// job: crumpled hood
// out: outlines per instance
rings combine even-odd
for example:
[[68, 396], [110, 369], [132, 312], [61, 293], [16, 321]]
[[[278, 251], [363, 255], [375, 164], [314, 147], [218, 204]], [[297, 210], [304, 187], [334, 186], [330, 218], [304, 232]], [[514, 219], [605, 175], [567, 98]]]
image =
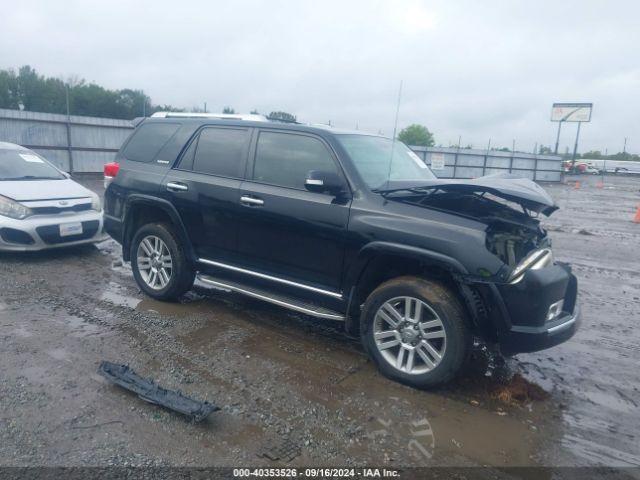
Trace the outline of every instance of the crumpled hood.
[[478, 193], [487, 192], [499, 197], [519, 204], [529, 210], [544, 214], [548, 216], [558, 208], [551, 196], [539, 185], [529, 179], [505, 172], [485, 176], [474, 179], [435, 179], [420, 182], [420, 188], [435, 188], [446, 191], [474, 192]]
[[55, 199], [67, 199], [91, 197], [92, 193], [84, 187], [70, 179], [63, 179], [59, 180], [32, 180], [10, 181], [0, 181], [0, 195], [4, 196], [17, 201], [50, 200]]

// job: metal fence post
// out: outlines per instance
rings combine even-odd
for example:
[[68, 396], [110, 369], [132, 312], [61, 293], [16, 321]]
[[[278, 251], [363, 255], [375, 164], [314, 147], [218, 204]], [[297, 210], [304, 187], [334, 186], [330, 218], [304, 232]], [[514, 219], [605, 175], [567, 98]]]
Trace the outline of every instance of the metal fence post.
[[512, 143], [511, 156], [510, 160], [509, 173], [512, 173], [514, 160], [515, 154], [515, 138]]
[[71, 129], [70, 113], [69, 96], [69, 88], [67, 83], [66, 88], [66, 111], [67, 115], [66, 122], [67, 146], [68, 155], [69, 161], [69, 173], [72, 174], [74, 169], [73, 168], [73, 156], [72, 152]]

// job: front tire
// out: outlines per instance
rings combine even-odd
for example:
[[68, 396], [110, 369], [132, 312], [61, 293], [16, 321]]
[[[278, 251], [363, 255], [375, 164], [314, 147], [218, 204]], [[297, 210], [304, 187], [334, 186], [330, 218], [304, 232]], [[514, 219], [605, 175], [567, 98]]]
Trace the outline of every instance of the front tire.
[[371, 293], [364, 304], [363, 314], [362, 342], [375, 364], [384, 375], [394, 380], [419, 388], [428, 388], [450, 381], [460, 370], [469, 355], [472, 344], [472, 337], [466, 322], [465, 310], [453, 292], [440, 282], [417, 277], [400, 277], [383, 283]]
[[191, 264], [188, 260], [181, 242], [172, 225], [164, 223], [154, 223], [141, 226], [135, 234], [131, 246], [130, 255], [132, 268], [135, 280], [143, 292], [154, 299], [166, 301], [175, 301], [192, 287], [195, 277], [195, 272]]

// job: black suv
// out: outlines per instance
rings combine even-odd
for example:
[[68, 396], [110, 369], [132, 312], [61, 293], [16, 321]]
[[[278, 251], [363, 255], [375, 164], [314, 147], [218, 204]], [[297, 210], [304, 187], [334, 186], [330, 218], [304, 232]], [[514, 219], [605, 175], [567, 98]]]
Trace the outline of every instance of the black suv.
[[191, 288], [196, 276], [205, 284], [241, 293], [320, 318], [343, 322], [348, 333], [359, 333], [370, 356], [385, 375], [413, 386], [426, 387], [450, 380], [466, 362], [475, 336], [500, 347], [505, 354], [541, 350], [569, 339], [578, 328], [577, 282], [568, 265], [554, 261], [548, 237], [536, 216], [553, 212], [557, 208], [547, 193], [534, 182], [507, 174], [491, 175], [472, 180], [438, 180], [420, 158], [404, 144], [379, 136], [315, 126], [271, 122], [257, 117], [212, 117], [183, 114], [163, 114], [140, 123], [118, 153], [117, 163], [107, 166], [111, 180], [105, 194], [105, 229], [122, 245], [125, 262], [131, 260], [134, 276], [142, 291], [159, 300], [176, 299]]

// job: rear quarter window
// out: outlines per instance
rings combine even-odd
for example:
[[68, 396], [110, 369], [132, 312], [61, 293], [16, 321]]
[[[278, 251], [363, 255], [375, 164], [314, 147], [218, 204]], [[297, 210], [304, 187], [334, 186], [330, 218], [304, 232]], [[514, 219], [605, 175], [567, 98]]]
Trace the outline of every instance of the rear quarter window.
[[122, 155], [129, 160], [141, 162], [151, 162], [162, 148], [176, 132], [179, 128], [181, 124], [173, 123], [166, 123], [149, 123], [141, 125], [134, 133], [132, 137], [123, 150]]

